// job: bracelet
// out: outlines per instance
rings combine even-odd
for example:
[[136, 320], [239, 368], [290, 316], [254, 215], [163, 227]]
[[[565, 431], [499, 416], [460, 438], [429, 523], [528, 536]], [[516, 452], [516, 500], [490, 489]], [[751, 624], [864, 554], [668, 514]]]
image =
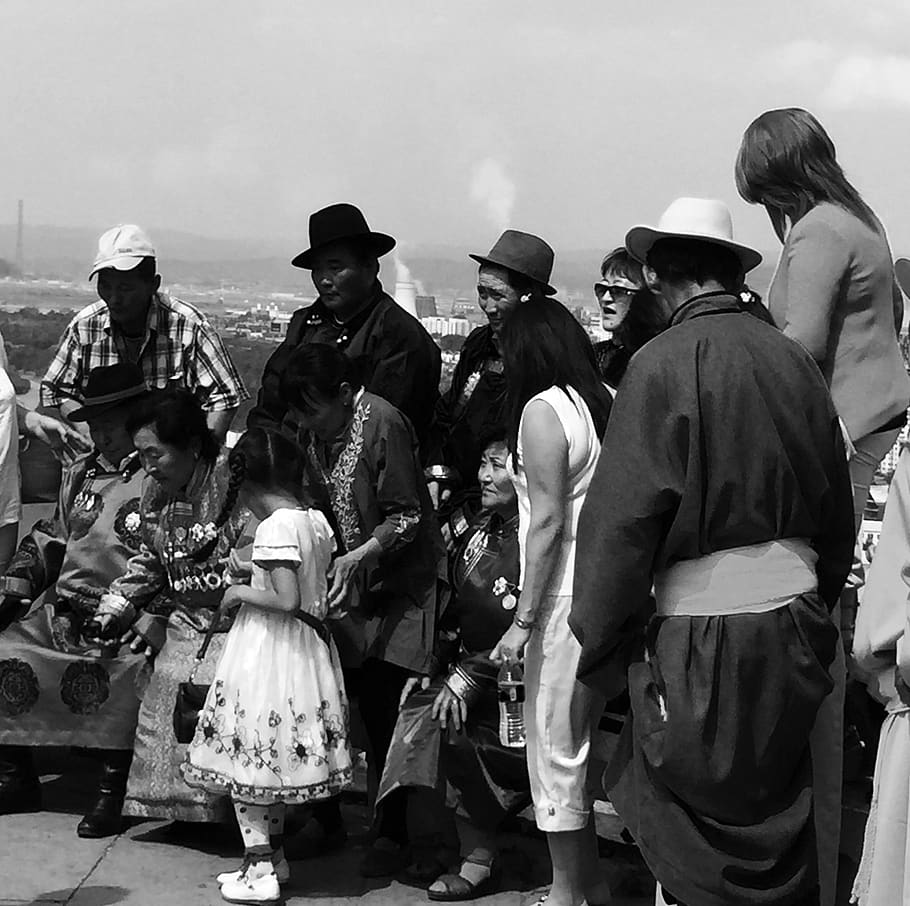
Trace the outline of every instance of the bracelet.
[[456, 665], [449, 674], [444, 682], [446, 686], [456, 697], [465, 702], [471, 695], [472, 691], [477, 689], [477, 685], [473, 680], [463, 669]]
[[436, 464], [427, 467], [424, 471], [424, 476], [427, 481], [449, 482], [453, 483], [457, 481], [458, 477], [454, 469], [450, 467], [440, 464]]
[[520, 629], [528, 631], [533, 629], [535, 625], [535, 621], [533, 619], [529, 620], [523, 620], [516, 614], [513, 618], [513, 623]]

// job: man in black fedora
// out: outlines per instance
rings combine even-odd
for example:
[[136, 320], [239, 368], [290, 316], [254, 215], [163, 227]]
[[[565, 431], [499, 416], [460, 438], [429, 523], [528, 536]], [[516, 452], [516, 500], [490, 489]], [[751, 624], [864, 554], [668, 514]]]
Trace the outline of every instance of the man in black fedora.
[[[455, 500], [474, 489], [484, 440], [491, 426], [502, 424], [505, 385], [498, 343], [502, 322], [523, 300], [553, 296], [557, 292], [549, 283], [554, 260], [554, 250], [542, 239], [532, 234], [514, 230], [506, 230], [486, 255], [470, 254], [470, 258], [479, 263], [477, 290], [479, 304], [489, 322], [475, 329], [465, 340], [449, 389], [438, 401], [428, 458], [427, 476], [432, 496], [437, 504]], [[451, 528], [466, 527], [460, 505]]]
[[378, 278], [380, 258], [396, 246], [393, 237], [371, 230], [360, 210], [351, 204], [332, 205], [311, 215], [309, 223], [310, 247], [292, 259], [293, 266], [310, 270], [319, 298], [311, 305], [296, 311], [289, 325], [287, 336], [266, 364], [256, 407], [249, 414], [248, 426], [296, 429], [280, 390], [281, 377], [293, 350], [307, 343], [325, 343], [335, 345], [358, 363], [365, 389], [388, 400], [411, 420], [421, 444], [425, 443], [438, 393], [441, 365], [440, 351], [421, 323], [398, 306], [392, 297], [385, 293]]

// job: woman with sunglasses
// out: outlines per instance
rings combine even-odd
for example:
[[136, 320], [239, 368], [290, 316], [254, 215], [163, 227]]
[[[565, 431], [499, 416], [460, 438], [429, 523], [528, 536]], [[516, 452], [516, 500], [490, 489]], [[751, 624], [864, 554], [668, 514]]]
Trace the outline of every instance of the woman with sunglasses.
[[594, 284], [594, 291], [600, 308], [602, 328], [611, 334], [610, 338], [594, 345], [599, 372], [604, 382], [615, 392], [618, 387], [633, 354], [666, 327], [668, 315], [662, 300], [646, 287], [641, 265], [621, 246], [609, 253], [601, 263], [601, 280]]

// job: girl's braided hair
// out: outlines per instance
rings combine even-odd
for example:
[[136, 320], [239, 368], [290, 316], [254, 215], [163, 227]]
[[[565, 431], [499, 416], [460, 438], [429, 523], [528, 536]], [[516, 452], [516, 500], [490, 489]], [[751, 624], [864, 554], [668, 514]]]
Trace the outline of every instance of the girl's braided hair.
[[[241, 487], [247, 481], [266, 488], [284, 490], [300, 500], [303, 494], [304, 452], [296, 443], [278, 432], [256, 427], [245, 432], [231, 451], [228, 458], [229, 478], [223, 505], [215, 522], [216, 529], [220, 530], [229, 520], [234, 510]], [[213, 554], [218, 542], [217, 534], [191, 556], [197, 562], [205, 561]]]

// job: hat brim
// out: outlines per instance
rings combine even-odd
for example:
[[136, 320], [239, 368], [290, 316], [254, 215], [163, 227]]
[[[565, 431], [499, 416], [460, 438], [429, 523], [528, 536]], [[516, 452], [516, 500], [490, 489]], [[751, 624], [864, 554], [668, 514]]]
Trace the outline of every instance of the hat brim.
[[321, 249], [336, 242], [350, 241], [364, 244], [379, 258], [391, 251], [396, 246], [396, 239], [383, 233], [371, 232], [369, 233], [337, 237], [328, 242], [312, 247], [300, 253], [292, 259], [291, 264], [295, 267], [303, 269], [312, 269], [314, 254]]
[[544, 294], [548, 296], [556, 295], [558, 291], [550, 285], [541, 281], [537, 278], [515, 267], [514, 264], [504, 262], [493, 257], [474, 254], [469, 254], [468, 257], [482, 265], [490, 265], [503, 268], [518, 274], [531, 280], [541, 286]]
[[898, 258], [894, 264], [895, 275], [899, 286], [904, 295], [910, 298], [910, 261], [906, 258]]
[[124, 255], [106, 259], [100, 262], [96, 262], [88, 278], [90, 281], [100, 270], [112, 268], [122, 271], [133, 270], [141, 261], [150, 256]]
[[109, 398], [102, 402], [96, 403], [88, 403], [70, 413], [68, 420], [74, 422], [86, 422], [135, 399], [148, 393], [148, 388], [143, 385], [124, 391], [115, 399]]
[[724, 247], [734, 252], [742, 264], [744, 273], [748, 273], [762, 262], [763, 257], [758, 251], [734, 241], [721, 239], [714, 236], [694, 233], [667, 232], [648, 226], [640, 225], [628, 230], [625, 241], [626, 250], [639, 262], [646, 263], [648, 253], [656, 242], [662, 239], [693, 239]]

